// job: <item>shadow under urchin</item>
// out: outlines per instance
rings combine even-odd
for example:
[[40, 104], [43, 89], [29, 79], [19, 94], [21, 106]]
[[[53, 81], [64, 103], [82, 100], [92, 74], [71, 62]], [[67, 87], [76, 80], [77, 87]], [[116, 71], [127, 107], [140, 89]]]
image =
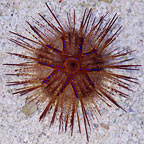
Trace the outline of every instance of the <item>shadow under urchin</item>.
[[[119, 95], [119, 96], [127, 98], [129, 96], [123, 90], [119, 90], [119, 87], [131, 91], [130, 87], [131, 83], [137, 83], [137, 79], [126, 75], [114, 73], [113, 69], [134, 70], [138, 70], [139, 65], [124, 64], [127, 62], [133, 60], [133, 58], [124, 59], [124, 57], [132, 53], [134, 51], [125, 52], [125, 50], [119, 50], [119, 48], [112, 48], [111, 44], [116, 38], [120, 31], [121, 27], [113, 34], [110, 32], [114, 29], [114, 25], [118, 18], [116, 14], [108, 21], [105, 20], [106, 15], [101, 17], [97, 23], [96, 18], [92, 19], [91, 17], [92, 13], [92, 9], [89, 10], [85, 9], [79, 28], [76, 28], [76, 20], [75, 9], [72, 17], [68, 12], [67, 15], [67, 22], [63, 27], [61, 24], [46, 2], [46, 5], [59, 26], [56, 26], [39, 13], [40, 17], [47, 23], [47, 27], [37, 20], [35, 20], [36, 27], [27, 22], [33, 32], [33, 33], [26, 29], [26, 30], [33, 38], [29, 38], [14, 32], [10, 32], [18, 37], [18, 39], [10, 38], [10, 40], [27, 51], [26, 55], [8, 52], [8, 54], [16, 56], [26, 60], [26, 62], [15, 64], [3, 64], [8, 65], [16, 66], [15, 73], [6, 75], [18, 76], [21, 80], [17, 81], [8, 82], [9, 86], [16, 85], [14, 86], [20, 85], [21, 87], [16, 89], [14, 94], [27, 95], [28, 100], [26, 104], [34, 103], [38, 105], [45, 103], [46, 106], [40, 117], [41, 121], [51, 109], [54, 108], [54, 110], [50, 124], [50, 127], [54, 122], [58, 113], [59, 115], [59, 130], [67, 131], [67, 127], [69, 126], [71, 130], [71, 136], [73, 132], [74, 122], [76, 118], [80, 134], [81, 132], [81, 128], [79, 115], [80, 111], [82, 112], [87, 140], [89, 142], [88, 127], [90, 128], [90, 117], [95, 118], [93, 117], [100, 113], [99, 107], [96, 100], [102, 101], [110, 107], [109, 101], [123, 110], [125, 110], [115, 101], [115, 96]], [[88, 116], [88, 111], [92, 114]]]

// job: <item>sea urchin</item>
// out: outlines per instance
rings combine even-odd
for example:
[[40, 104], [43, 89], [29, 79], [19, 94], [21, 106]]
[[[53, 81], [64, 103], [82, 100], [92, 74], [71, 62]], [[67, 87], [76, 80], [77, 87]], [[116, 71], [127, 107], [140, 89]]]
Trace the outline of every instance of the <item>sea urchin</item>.
[[[88, 134], [87, 126], [90, 126], [89, 118], [95, 114], [95, 112], [101, 114], [96, 100], [101, 100], [109, 106], [108, 100], [123, 110], [125, 110], [115, 101], [115, 95], [119, 94], [122, 97], [128, 97], [128, 95], [117, 88], [119, 87], [130, 90], [129, 85], [131, 83], [137, 83], [135, 78], [119, 74], [113, 72], [114, 69], [137, 70], [139, 65], [122, 64], [131, 60], [133, 58], [123, 59], [127, 55], [132, 53], [133, 51], [126, 52], [118, 48], [114, 49], [110, 46], [113, 41], [115, 41], [116, 37], [120, 31], [121, 27], [112, 34], [116, 20], [119, 18], [115, 14], [112, 19], [108, 21], [105, 21], [106, 15], [101, 17], [97, 23], [96, 18], [92, 19], [92, 9], [88, 10], [85, 10], [79, 28], [76, 28], [76, 21], [75, 10], [73, 16], [73, 17], [67, 12], [67, 18], [68, 22], [63, 27], [46, 2], [46, 5], [56, 21], [58, 26], [53, 25], [50, 21], [40, 14], [40, 17], [47, 23], [47, 27], [37, 20], [34, 20], [37, 26], [34, 26], [27, 22], [34, 34], [26, 29], [27, 32], [33, 37], [32, 39], [11, 31], [11, 33], [16, 35], [19, 39], [10, 38], [11, 41], [27, 50], [27, 54], [26, 55], [15, 53], [7, 53], [24, 59], [26, 60], [26, 62], [15, 64], [4, 64], [6, 65], [10, 65], [18, 67], [13, 74], [7, 74], [10, 75], [15, 75], [23, 79], [18, 81], [8, 82], [8, 85], [20, 85], [21, 87], [16, 89], [14, 94], [27, 95], [27, 104], [35, 103], [37, 105], [45, 103], [46, 106], [40, 117], [41, 121], [51, 109], [54, 108], [54, 110], [50, 124], [51, 125], [53, 124], [57, 115], [59, 115], [59, 130], [67, 131], [68, 124], [70, 124], [71, 134], [73, 133], [74, 119], [77, 118], [79, 132], [81, 132], [79, 113], [82, 112], [85, 128], [87, 140], [89, 139]], [[88, 116], [88, 112], [92, 113]]]

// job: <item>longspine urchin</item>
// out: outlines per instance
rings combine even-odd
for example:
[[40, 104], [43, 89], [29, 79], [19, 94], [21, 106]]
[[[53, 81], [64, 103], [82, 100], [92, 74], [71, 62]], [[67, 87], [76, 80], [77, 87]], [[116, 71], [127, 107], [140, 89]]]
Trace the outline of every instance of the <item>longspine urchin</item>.
[[132, 60], [132, 58], [124, 59], [122, 58], [133, 52], [133, 51], [126, 52], [111, 48], [109, 48], [111, 43], [115, 40], [120, 31], [121, 27], [113, 34], [110, 31], [114, 29], [114, 25], [118, 18], [117, 14], [114, 15], [112, 19], [105, 23], [105, 19], [106, 15], [101, 17], [99, 21], [95, 23], [96, 19], [91, 19], [92, 9], [84, 11], [81, 23], [79, 28], [74, 27], [76, 26], [75, 10], [72, 18], [68, 12], [67, 17], [68, 21], [64, 28], [46, 2], [46, 5], [59, 26], [56, 26], [39, 13], [40, 17], [46, 22], [48, 26], [44, 26], [41, 22], [35, 20], [36, 26], [34, 26], [27, 22], [34, 34], [26, 29], [26, 31], [34, 38], [32, 39], [24, 36], [11, 31], [11, 33], [17, 36], [19, 39], [10, 38], [11, 41], [29, 51], [30, 56], [16, 53], [7, 53], [27, 60], [27, 62], [16, 64], [4, 64], [6, 65], [10, 65], [18, 67], [13, 74], [7, 74], [12, 75], [21, 76], [23, 80], [18, 81], [8, 82], [8, 86], [16, 85], [22, 85], [22, 87], [17, 89], [13, 94], [27, 95], [28, 101], [26, 103], [30, 105], [33, 102], [38, 105], [47, 102], [46, 106], [40, 117], [41, 121], [51, 109], [51, 108], [55, 106], [53, 115], [50, 124], [51, 126], [54, 122], [58, 111], [59, 111], [59, 130], [67, 131], [68, 124], [70, 124], [72, 136], [75, 118], [77, 117], [79, 132], [81, 132], [79, 113], [80, 113], [79, 108], [81, 108], [86, 134], [87, 140], [89, 140], [87, 126], [91, 127], [87, 112], [90, 111], [92, 117], [95, 111], [100, 114], [100, 110], [96, 101], [98, 98], [109, 106], [108, 100], [123, 110], [125, 110], [115, 101], [114, 96], [118, 94], [122, 97], [128, 97], [128, 95], [114, 87], [107, 84], [108, 82], [124, 89], [131, 90], [129, 86], [130, 83], [137, 83], [137, 79], [129, 76], [114, 73], [112, 69], [137, 70], [140, 65], [122, 64], [128, 61]]

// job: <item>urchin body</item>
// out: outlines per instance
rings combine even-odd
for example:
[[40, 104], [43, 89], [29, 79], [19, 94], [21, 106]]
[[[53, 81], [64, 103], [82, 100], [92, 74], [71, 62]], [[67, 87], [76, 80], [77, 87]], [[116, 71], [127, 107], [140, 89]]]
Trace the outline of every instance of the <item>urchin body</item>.
[[[115, 100], [114, 96], [118, 94], [123, 97], [128, 97], [127, 94], [107, 84], [107, 83], [111, 83], [124, 89], [131, 90], [129, 87], [129, 82], [136, 83], [136, 79], [131, 77], [114, 73], [112, 69], [138, 70], [138, 65], [134, 65], [122, 64], [133, 59], [123, 60], [123, 57], [133, 52], [133, 51], [128, 52], [120, 51], [117, 52], [117, 49], [109, 49], [110, 45], [115, 39], [121, 27], [113, 34], [110, 33], [117, 19], [117, 14], [110, 20], [104, 24], [104, 20], [106, 15], [101, 17], [99, 21], [96, 24], [95, 17], [90, 25], [91, 13], [91, 8], [89, 11], [85, 10], [79, 29], [74, 28], [76, 24], [75, 19], [75, 10], [72, 19], [69, 13], [67, 15], [68, 22], [65, 30], [48, 5], [46, 4], [58, 24], [58, 27], [54, 26], [49, 20], [47, 20], [40, 14], [41, 18], [49, 25], [47, 27], [37, 21], [35, 21], [39, 28], [36, 27], [27, 22], [35, 34], [33, 34], [26, 29], [32, 36], [35, 40], [26, 37], [13, 32], [11, 32], [19, 37], [19, 41], [12, 38], [9, 40], [26, 49], [29, 53], [29, 55], [25, 55], [14, 53], [8, 53], [28, 60], [27, 62], [18, 64], [5, 64], [8, 65], [13, 65], [21, 68], [15, 69], [16, 73], [11, 75], [21, 76], [25, 80], [10, 82], [7, 85], [23, 85], [13, 94], [27, 95], [27, 104], [35, 103], [38, 105], [46, 102], [46, 106], [40, 117], [40, 120], [44, 118], [49, 110], [50, 111], [53, 106], [54, 110], [50, 125], [54, 123], [56, 115], [59, 111], [59, 130], [67, 130], [68, 123], [70, 123], [71, 131], [71, 135], [73, 132], [74, 120], [77, 116], [77, 121], [80, 133], [81, 131], [79, 113], [80, 113], [79, 108], [81, 108], [84, 122], [87, 139], [88, 140], [87, 126], [90, 126], [89, 118], [87, 114], [88, 110], [90, 112], [92, 117], [96, 112], [100, 114], [100, 110], [96, 101], [101, 100], [109, 106], [108, 100], [110, 101], [118, 107], [124, 110]], [[42, 26], [45, 31], [41, 31]]]

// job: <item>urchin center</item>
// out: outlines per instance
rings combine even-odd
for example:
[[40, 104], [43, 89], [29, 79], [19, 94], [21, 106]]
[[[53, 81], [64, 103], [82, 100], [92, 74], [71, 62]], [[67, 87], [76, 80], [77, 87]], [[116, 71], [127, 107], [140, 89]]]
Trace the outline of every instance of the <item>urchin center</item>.
[[77, 72], [77, 71], [79, 67], [79, 65], [78, 60], [74, 59], [75, 58], [71, 58], [67, 60], [66, 59], [65, 65], [64, 63], [66, 71], [70, 73], [74, 73]]

